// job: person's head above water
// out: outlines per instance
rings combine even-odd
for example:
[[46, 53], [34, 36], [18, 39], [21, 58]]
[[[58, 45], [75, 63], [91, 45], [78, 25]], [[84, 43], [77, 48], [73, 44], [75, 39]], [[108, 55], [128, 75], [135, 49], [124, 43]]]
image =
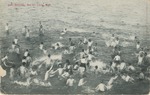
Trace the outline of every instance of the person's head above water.
[[51, 57], [50, 53], [49, 55], [48, 53], [48, 57]]

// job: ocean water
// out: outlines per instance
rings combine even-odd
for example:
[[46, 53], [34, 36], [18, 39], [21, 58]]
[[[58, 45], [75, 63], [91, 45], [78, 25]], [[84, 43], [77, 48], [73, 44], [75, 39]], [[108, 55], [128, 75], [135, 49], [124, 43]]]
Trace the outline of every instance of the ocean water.
[[[1, 0], [1, 5], [0, 10], [1, 8], [0, 19], [1, 25], [0, 27], [3, 32], [5, 23], [9, 22], [11, 29], [12, 27], [14, 31], [18, 31], [25, 25], [29, 26], [31, 28], [36, 29], [39, 21], [42, 21], [45, 26], [46, 29], [56, 28], [61, 29], [65, 27], [74, 28], [79, 28], [76, 30], [81, 30], [83, 27], [88, 26], [94, 26], [106, 28], [120, 29], [124, 29], [124, 30], [128, 29], [134, 31], [146, 31], [146, 30], [145, 26], [149, 24], [149, 14], [148, 10], [150, 10], [149, 4], [150, 6], [150, 4], [149, 0], [97, 0], [68, 0], [17, 0]], [[36, 6], [8, 6], [11, 2], [14, 4], [26, 4], [24, 5], [31, 4], [35, 4]], [[47, 6], [41, 7], [43, 6], [37, 6], [37, 3], [38, 4], [48, 4], [51, 6]], [[90, 31], [90, 28], [89, 30], [86, 31]]]

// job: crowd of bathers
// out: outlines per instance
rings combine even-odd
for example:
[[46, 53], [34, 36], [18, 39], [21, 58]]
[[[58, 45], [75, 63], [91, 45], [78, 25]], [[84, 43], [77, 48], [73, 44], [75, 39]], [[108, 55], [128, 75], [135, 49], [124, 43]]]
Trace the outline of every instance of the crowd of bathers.
[[[150, 65], [149, 64], [149, 57], [148, 55], [149, 49], [141, 46], [141, 42], [136, 35], [134, 38], [133, 43], [135, 43], [136, 44], [134, 49], [135, 53], [133, 54], [136, 58], [136, 62], [134, 63], [127, 63], [128, 61], [123, 58], [122, 55], [122, 50], [121, 41], [119, 38], [119, 36], [115, 36], [115, 34], [111, 34], [109, 38], [106, 43], [106, 49], [111, 49], [112, 53], [110, 53], [111, 55], [111, 62], [109, 63], [103, 63], [104, 65], [98, 63], [99, 57], [103, 55], [99, 55], [99, 49], [97, 48], [101, 47], [93, 40], [86, 36], [86, 35], [79, 39], [74, 39], [77, 41], [74, 41], [72, 37], [69, 38], [67, 44], [63, 44], [62, 42], [65, 38], [63, 37], [67, 34], [68, 30], [66, 27], [64, 30], [60, 32], [59, 36], [60, 42], [55, 42], [48, 48], [52, 51], [58, 51], [56, 50], [62, 51], [61, 54], [54, 57], [45, 47], [45, 45], [44, 41], [38, 42], [40, 43], [38, 49], [40, 52], [41, 50], [41, 56], [45, 55], [46, 56], [41, 59], [37, 60], [38, 61], [33, 60], [32, 56], [37, 56], [30, 53], [32, 52], [27, 48], [24, 52], [25, 53], [20, 53], [20, 49], [21, 45], [19, 43], [20, 39], [16, 36], [12, 40], [12, 44], [8, 50], [8, 52], [4, 57], [2, 57], [1, 69], [3, 69], [7, 72], [9, 72], [10, 73], [6, 73], [9, 77], [10, 81], [19, 85], [28, 86], [32, 84], [40, 85], [45, 86], [51, 86], [56, 85], [50, 82], [52, 77], [57, 77], [59, 81], [65, 80], [66, 81], [65, 85], [70, 88], [74, 87], [75, 85], [73, 84], [77, 84], [77, 87], [81, 87], [88, 86], [88, 82], [86, 79], [91, 77], [87, 74], [90, 73], [97, 75], [105, 74], [109, 74], [113, 75], [111, 77], [107, 83], [102, 80], [94, 87], [93, 88], [94, 91], [104, 91], [111, 90], [111, 89], [115, 83], [117, 86], [117, 82], [113, 82], [115, 81], [119, 78], [126, 82], [137, 83], [134, 81], [139, 80], [148, 80], [150, 79], [149, 74]], [[30, 29], [26, 26], [24, 26], [22, 30], [22, 36], [29, 42], [31, 42], [32, 35], [30, 33]], [[8, 53], [15, 53], [18, 55], [16, 56], [21, 58], [21, 63], [18, 67], [13, 61], [9, 61], [9, 58]], [[40, 38], [45, 36], [45, 34], [41, 20], [39, 23], [39, 28], [38, 33]], [[62, 62], [64, 54], [65, 55], [72, 55], [70, 54], [74, 54], [76, 55], [71, 58], [73, 59], [66, 59], [65, 62]], [[9, 37], [11, 32], [10, 31], [8, 23], [5, 25], [6, 36]], [[43, 75], [45, 76], [39, 79], [38, 76], [40, 76], [41, 71], [39, 70], [43, 70], [44, 67], [44, 72]], [[75, 79], [77, 75], [80, 78], [79, 81]], [[93, 32], [90, 34], [97, 35], [95, 34], [97, 33]], [[97, 64], [92, 64], [97, 61]], [[78, 49], [78, 52], [75, 51]], [[17, 75], [17, 79], [15, 78]]]

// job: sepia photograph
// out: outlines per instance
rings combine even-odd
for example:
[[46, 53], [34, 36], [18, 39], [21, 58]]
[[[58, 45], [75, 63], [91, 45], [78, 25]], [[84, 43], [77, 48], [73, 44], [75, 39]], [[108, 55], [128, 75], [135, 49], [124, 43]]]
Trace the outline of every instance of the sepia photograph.
[[150, 0], [0, 0], [0, 77], [0, 95], [23, 94], [45, 94], [52, 95], [56, 94], [61, 95], [73, 95], [109, 95], [121, 95], [125, 94], [136, 95], [150, 95]]

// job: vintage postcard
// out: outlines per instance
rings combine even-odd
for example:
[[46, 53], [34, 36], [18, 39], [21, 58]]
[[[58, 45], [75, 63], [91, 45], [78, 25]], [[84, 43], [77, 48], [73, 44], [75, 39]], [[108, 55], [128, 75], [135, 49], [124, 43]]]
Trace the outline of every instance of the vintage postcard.
[[150, 94], [150, 0], [0, 0], [0, 77], [0, 94], [72, 94], [111, 94]]

